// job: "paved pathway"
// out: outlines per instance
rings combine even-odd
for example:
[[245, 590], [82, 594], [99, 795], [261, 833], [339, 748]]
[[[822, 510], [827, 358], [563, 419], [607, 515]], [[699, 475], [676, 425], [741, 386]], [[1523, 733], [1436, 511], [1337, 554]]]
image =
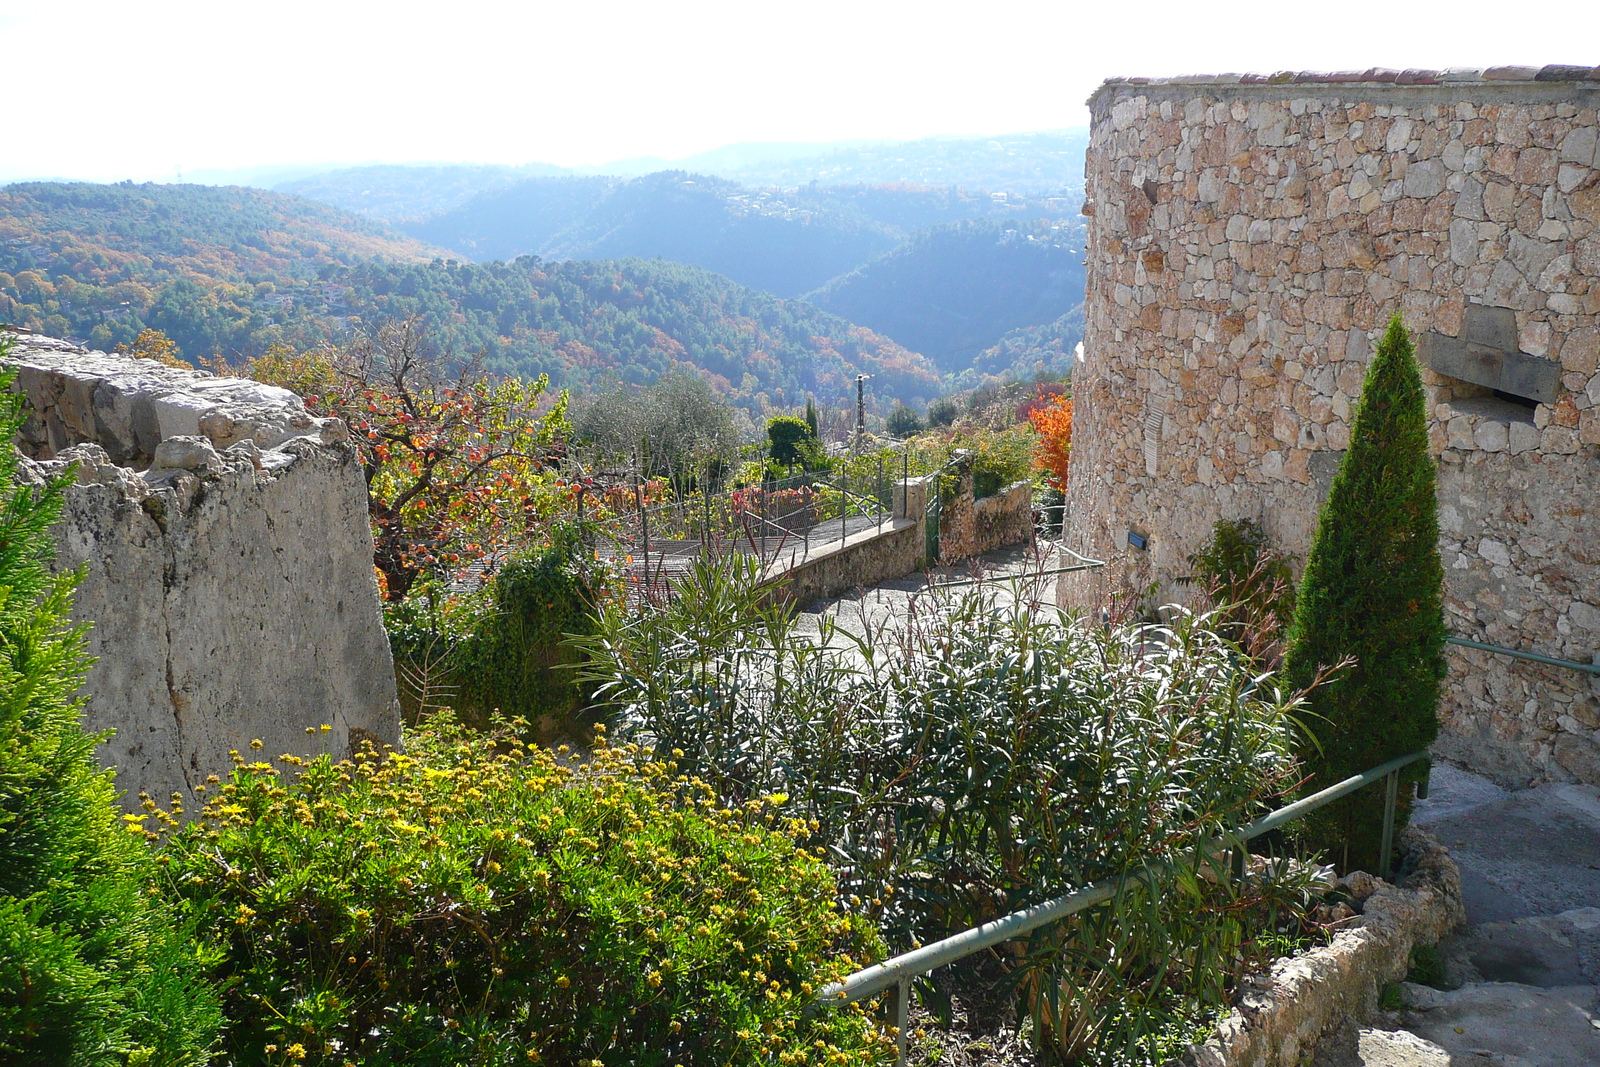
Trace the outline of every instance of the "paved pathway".
[[[914, 610], [913, 600], [930, 592], [930, 582], [941, 585], [978, 580], [992, 581], [1000, 602], [1008, 602], [1021, 595], [1053, 606], [1058, 576], [1039, 574], [1075, 561], [1058, 559], [1053, 542], [1040, 542], [1037, 547], [1019, 545], [996, 550], [980, 557], [928, 573], [920, 571], [867, 588], [805, 605], [799, 617], [799, 631], [816, 636], [825, 617], [838, 627], [862, 637], [866, 632], [901, 626]], [[836, 645], [849, 644], [842, 637], [834, 639]]]
[[1435, 833], [1450, 850], [1461, 871], [1468, 927], [1440, 945], [1448, 991], [1404, 983], [1405, 1011], [1382, 1016], [1369, 1027], [1346, 1032], [1319, 1050], [1315, 1067], [1600, 1067], [1600, 789], [1578, 785], [1546, 785], [1515, 791], [1502, 790], [1487, 779], [1441, 763], [1434, 768], [1431, 799], [1419, 802], [1413, 821]]

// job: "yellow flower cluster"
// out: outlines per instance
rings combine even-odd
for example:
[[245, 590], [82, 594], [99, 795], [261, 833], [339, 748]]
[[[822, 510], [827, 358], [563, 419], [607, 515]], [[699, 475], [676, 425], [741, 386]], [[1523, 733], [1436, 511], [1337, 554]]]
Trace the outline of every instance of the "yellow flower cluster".
[[[883, 950], [870, 928], [836, 908], [833, 877], [824, 863], [794, 842], [806, 826], [778, 817], [781, 795], [721, 806], [708, 785], [601, 739], [589, 753], [566, 756], [519, 742], [514, 732], [474, 735], [447, 724], [409, 737], [405, 751], [368, 749], [348, 759], [282, 757], [276, 766], [239, 759], [228, 782], [208, 784], [199, 818], [169, 838], [171, 885], [209, 932], [233, 982], [226, 997], [232, 1031], [308, 1052], [274, 1062], [330, 1066], [404, 1048], [459, 1040], [465, 1024], [528, 1062], [576, 1062], [610, 1048], [660, 1047], [667, 1063], [676, 1048], [714, 1048], [716, 1063], [871, 1064], [886, 1056], [884, 1039], [860, 1012], [805, 1013], [816, 989]], [[338, 1054], [317, 1051], [338, 1038]]]

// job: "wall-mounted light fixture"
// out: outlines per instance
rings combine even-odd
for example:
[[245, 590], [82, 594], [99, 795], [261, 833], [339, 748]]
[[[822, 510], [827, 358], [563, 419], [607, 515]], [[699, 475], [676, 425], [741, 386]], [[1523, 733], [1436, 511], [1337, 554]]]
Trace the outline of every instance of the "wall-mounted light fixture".
[[1130, 546], [1141, 551], [1147, 550], [1148, 546], [1148, 541], [1147, 537], [1132, 530], [1127, 531], [1127, 541]]

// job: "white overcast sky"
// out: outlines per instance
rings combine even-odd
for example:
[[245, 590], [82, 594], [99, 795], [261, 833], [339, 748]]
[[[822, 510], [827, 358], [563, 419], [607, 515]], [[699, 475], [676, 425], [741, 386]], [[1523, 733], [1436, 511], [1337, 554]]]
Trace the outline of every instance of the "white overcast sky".
[[741, 141], [815, 141], [1015, 132], [1086, 125], [1085, 97], [1107, 76], [1227, 71], [1600, 62], [1600, 0], [1261, 3], [1224, 0], [964, 3], [815, 0], [808, 2], [566, 2], [275, 0], [0, 0], [0, 74], [6, 87], [5, 132], [0, 137], [0, 180], [52, 176], [97, 180], [172, 180], [175, 172], [275, 164], [433, 160], [584, 165], [643, 154], [674, 158]]

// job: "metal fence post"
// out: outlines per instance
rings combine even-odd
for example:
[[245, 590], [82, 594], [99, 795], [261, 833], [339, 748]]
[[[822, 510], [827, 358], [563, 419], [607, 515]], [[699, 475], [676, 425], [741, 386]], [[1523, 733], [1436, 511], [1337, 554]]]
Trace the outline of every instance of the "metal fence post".
[[1399, 770], [1390, 773], [1385, 779], [1385, 791], [1384, 814], [1379, 877], [1386, 881], [1391, 880], [1391, 857], [1397, 801]]
[[877, 525], [880, 531], [888, 505], [885, 500], [884, 487], [884, 459], [880, 452], [878, 461], [877, 482], [875, 495], [879, 506], [878, 519]]

